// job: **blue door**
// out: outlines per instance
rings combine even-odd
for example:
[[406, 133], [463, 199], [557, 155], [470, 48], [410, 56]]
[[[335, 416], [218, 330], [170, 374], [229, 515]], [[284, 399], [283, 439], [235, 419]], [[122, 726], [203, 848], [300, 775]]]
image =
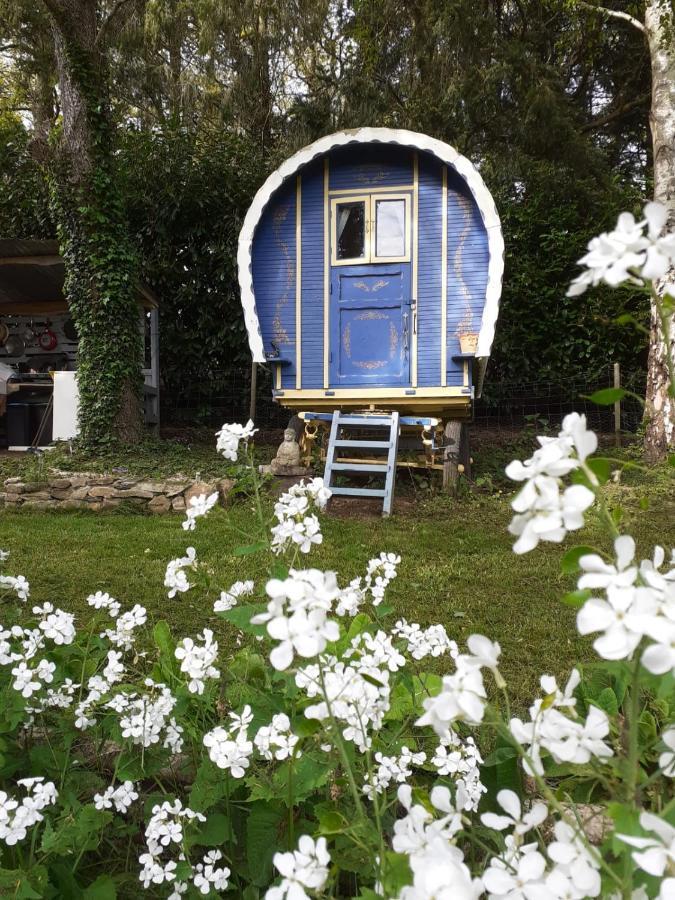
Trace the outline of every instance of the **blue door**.
[[409, 195], [374, 194], [339, 198], [332, 201], [330, 311], [330, 387], [410, 386], [410, 343], [412, 330]]

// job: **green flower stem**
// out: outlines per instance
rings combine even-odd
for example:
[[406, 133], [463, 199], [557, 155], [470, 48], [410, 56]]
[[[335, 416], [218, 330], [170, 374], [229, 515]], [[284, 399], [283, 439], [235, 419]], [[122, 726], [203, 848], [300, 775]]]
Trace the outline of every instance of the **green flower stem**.
[[363, 819], [367, 818], [365, 812], [344, 743], [339, 727], [333, 713], [331, 704], [326, 691], [323, 668], [320, 656], [318, 665], [322, 694], [327, 707], [331, 724], [331, 730], [345, 769], [353, 799], [359, 816]]

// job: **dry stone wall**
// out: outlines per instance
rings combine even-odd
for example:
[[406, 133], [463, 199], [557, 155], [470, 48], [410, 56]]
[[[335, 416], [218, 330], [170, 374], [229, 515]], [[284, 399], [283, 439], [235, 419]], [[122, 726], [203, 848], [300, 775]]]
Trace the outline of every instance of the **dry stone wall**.
[[144, 509], [151, 513], [184, 512], [192, 496], [218, 492], [220, 501], [224, 506], [234, 483], [230, 478], [215, 482], [194, 481], [180, 476], [170, 477], [160, 482], [126, 476], [81, 473], [59, 472], [42, 481], [28, 481], [18, 476], [6, 479], [0, 492], [0, 505], [8, 509], [22, 508], [43, 509], [87, 509], [95, 511], [114, 509], [125, 503]]

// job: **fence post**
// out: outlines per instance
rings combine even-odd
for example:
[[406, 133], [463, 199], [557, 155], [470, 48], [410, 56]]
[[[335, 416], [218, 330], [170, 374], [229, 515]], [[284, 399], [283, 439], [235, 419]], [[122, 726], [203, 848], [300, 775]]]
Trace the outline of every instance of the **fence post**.
[[251, 370], [250, 403], [249, 412], [249, 419], [255, 422], [256, 412], [257, 379], [257, 364], [252, 361]]
[[[615, 443], [616, 447], [621, 447], [621, 403], [620, 399], [617, 399], [614, 404], [614, 421]], [[620, 365], [618, 362], [613, 365], [613, 386], [617, 389], [621, 387]]]

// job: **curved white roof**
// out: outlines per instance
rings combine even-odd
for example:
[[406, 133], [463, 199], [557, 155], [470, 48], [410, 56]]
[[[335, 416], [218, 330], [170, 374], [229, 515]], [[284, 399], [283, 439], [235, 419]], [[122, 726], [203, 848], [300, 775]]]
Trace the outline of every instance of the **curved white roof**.
[[335, 148], [353, 144], [381, 143], [398, 145], [427, 152], [453, 167], [462, 177], [473, 195], [482, 217], [488, 236], [489, 263], [485, 302], [476, 355], [484, 358], [489, 356], [498, 312], [504, 263], [504, 246], [499, 217], [492, 197], [476, 168], [450, 145], [425, 135], [407, 130], [383, 128], [360, 128], [327, 135], [302, 149], [289, 158], [268, 177], [255, 196], [245, 218], [239, 237], [237, 258], [241, 299], [253, 362], [265, 362], [263, 344], [255, 304], [251, 264], [252, 244], [255, 230], [265, 208], [278, 188], [307, 164]]

